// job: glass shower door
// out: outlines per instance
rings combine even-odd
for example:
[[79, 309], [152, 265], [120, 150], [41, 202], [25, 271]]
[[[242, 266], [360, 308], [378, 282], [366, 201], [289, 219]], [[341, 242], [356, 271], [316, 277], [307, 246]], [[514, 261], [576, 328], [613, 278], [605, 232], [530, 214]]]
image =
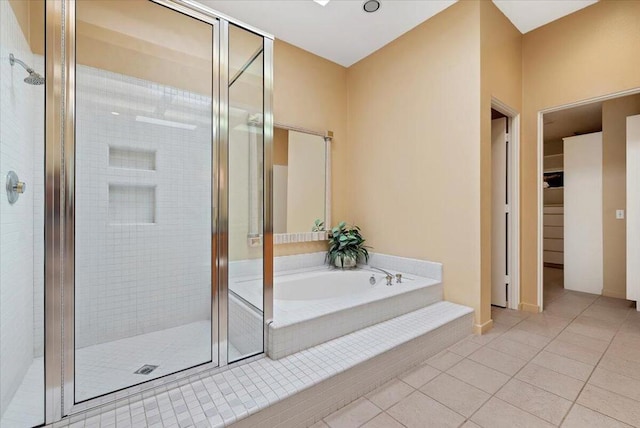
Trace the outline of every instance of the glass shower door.
[[146, 0], [112, 1], [76, 1], [75, 278], [75, 399], [76, 403], [202, 364], [217, 361], [212, 345], [212, 327], [217, 329], [216, 321], [212, 319], [212, 290], [215, 283], [212, 240], [215, 150], [214, 138], [216, 126], [213, 116], [217, 103], [214, 70], [215, 26]]
[[265, 247], [264, 218], [264, 84], [265, 58], [263, 37], [230, 23], [228, 32], [229, 44], [228, 61], [229, 135], [228, 147], [229, 177], [229, 218], [228, 247], [229, 269], [228, 318], [228, 361], [233, 362], [263, 352], [264, 316], [264, 251]]

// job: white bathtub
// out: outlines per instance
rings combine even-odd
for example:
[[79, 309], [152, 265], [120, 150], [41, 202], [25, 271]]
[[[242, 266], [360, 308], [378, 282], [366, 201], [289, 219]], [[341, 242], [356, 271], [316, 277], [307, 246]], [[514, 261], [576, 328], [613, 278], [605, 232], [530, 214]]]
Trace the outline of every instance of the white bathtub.
[[[299, 271], [284, 272], [274, 277], [274, 319], [270, 325], [267, 353], [274, 360], [366, 327], [421, 308], [442, 300], [442, 284], [436, 280], [403, 273], [402, 283], [393, 282], [393, 286], [387, 286], [384, 273], [365, 268], [344, 271], [323, 267]], [[231, 279], [230, 289], [256, 307], [262, 308], [262, 280], [252, 277]], [[373, 275], [375, 284], [369, 282]]]

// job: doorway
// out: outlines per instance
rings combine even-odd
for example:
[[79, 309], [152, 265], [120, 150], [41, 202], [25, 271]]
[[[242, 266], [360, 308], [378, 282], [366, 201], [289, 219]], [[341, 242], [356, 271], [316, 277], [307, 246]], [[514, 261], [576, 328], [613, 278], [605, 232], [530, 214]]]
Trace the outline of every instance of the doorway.
[[538, 140], [539, 156], [539, 254], [538, 299], [540, 310], [560, 305], [562, 296], [573, 291], [623, 299], [627, 298], [627, 186], [627, 148], [626, 125], [627, 117], [640, 113], [640, 95], [636, 89], [567, 105], [540, 112]]
[[491, 187], [492, 203], [491, 226], [492, 233], [491, 244], [491, 304], [498, 307], [518, 309], [519, 297], [518, 271], [519, 265], [519, 239], [518, 202], [519, 170], [518, 166], [519, 152], [519, 116], [516, 111], [493, 98], [491, 113], [491, 135], [492, 183]]

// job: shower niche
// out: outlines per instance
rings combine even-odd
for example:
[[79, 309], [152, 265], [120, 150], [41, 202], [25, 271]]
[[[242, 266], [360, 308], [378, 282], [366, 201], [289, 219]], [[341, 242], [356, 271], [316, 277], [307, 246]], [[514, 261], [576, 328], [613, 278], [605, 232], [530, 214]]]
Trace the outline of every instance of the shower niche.
[[[0, 414], [3, 426], [37, 426], [207, 370], [211, 370], [264, 352], [264, 324], [271, 317], [272, 258], [271, 207], [270, 190], [272, 38], [205, 8], [182, 0], [75, 1], [12, 1], [0, 1], [2, 94], [1, 123], [0, 177], [15, 169], [28, 190], [12, 206], [5, 197], [0, 205], [2, 245], [18, 249], [16, 260], [1, 259]], [[260, 297], [249, 301], [229, 288], [229, 277], [251, 275]], [[17, 144], [5, 148], [5, 132], [10, 132]], [[247, 234], [259, 236], [259, 245], [248, 245]], [[29, 30], [37, 27], [42, 38], [38, 43]]]

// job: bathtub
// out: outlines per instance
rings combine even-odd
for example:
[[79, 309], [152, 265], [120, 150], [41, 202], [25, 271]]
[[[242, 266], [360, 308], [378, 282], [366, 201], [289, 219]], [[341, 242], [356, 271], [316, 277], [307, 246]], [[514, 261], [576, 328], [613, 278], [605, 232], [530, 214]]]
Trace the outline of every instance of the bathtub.
[[[274, 360], [372, 325], [424, 307], [442, 300], [443, 296], [442, 285], [439, 280], [403, 273], [402, 283], [393, 282], [393, 286], [386, 286], [385, 274], [367, 267], [344, 271], [324, 267], [278, 273], [274, 278], [274, 317], [268, 329], [267, 355]], [[254, 277], [238, 277], [230, 281], [230, 290], [255, 307], [262, 309], [262, 279]], [[370, 282], [373, 277], [374, 285]]]

